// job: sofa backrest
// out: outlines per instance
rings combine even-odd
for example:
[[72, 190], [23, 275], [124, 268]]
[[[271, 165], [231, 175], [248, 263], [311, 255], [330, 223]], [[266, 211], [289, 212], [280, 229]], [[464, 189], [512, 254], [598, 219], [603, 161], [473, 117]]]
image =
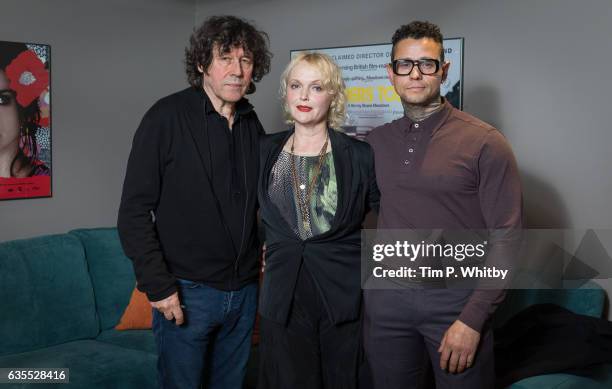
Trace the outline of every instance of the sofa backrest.
[[96, 312], [93, 287], [88, 272], [83, 245], [75, 235], [61, 234], [0, 243], [0, 355], [28, 351], [73, 340], [92, 338], [98, 334], [99, 328]]
[[494, 321], [495, 327], [500, 326], [513, 316], [531, 305], [551, 303], [565, 308], [577, 314], [585, 315], [595, 317], [601, 317], [603, 313], [605, 298], [605, 292], [599, 285], [592, 281], [589, 281], [579, 286], [573, 287], [567, 286], [567, 289], [518, 289], [508, 291], [507, 296], [495, 314]]
[[92, 229], [81, 229], [70, 231], [69, 234], [78, 237], [81, 241], [85, 249], [85, 254], [89, 267], [89, 271], [93, 285], [97, 310], [99, 317], [101, 330], [106, 330], [114, 327], [119, 321], [129, 301], [132, 291], [135, 286], [135, 278], [132, 263], [125, 255], [121, 246], [116, 228], [94, 228]]

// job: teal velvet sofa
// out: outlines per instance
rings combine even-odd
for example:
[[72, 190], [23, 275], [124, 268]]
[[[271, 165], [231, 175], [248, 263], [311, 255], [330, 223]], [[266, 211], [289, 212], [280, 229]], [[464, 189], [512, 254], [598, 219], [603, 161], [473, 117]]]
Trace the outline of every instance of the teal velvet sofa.
[[[0, 368], [69, 368], [70, 384], [55, 384], [51, 386], [85, 389], [98, 388], [153, 388], [157, 386], [155, 344], [150, 330], [115, 331], [114, 327], [121, 317], [135, 284], [131, 262], [123, 255], [115, 228], [73, 230], [68, 233], [0, 243]], [[0, 384], [2, 388], [28, 388], [28, 384]]]

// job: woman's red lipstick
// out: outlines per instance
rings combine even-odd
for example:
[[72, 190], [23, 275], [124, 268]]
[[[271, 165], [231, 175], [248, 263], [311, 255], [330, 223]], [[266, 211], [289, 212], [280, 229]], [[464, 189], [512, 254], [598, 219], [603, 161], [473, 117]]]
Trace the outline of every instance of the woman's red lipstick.
[[299, 111], [304, 112], [309, 112], [313, 109], [311, 107], [300, 105], [299, 105], [296, 107]]

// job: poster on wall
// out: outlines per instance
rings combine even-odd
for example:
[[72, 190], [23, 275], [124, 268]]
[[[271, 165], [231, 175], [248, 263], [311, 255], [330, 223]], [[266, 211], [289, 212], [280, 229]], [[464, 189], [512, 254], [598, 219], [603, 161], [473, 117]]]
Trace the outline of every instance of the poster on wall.
[[41, 44], [0, 41], [0, 200], [46, 197], [51, 197], [51, 132], [50, 45]]
[[[403, 116], [403, 108], [399, 97], [388, 80], [386, 65], [390, 62], [391, 44], [376, 44], [369, 45], [292, 50], [290, 54], [291, 58], [304, 51], [325, 53], [332, 57], [341, 68], [346, 87], [347, 103], [347, 119], [343, 128], [347, 134], [363, 139], [371, 129]], [[463, 38], [444, 39], [445, 61], [450, 62], [449, 75], [441, 87], [441, 94], [447, 98], [451, 104], [457, 108], [462, 110], [463, 72]]]

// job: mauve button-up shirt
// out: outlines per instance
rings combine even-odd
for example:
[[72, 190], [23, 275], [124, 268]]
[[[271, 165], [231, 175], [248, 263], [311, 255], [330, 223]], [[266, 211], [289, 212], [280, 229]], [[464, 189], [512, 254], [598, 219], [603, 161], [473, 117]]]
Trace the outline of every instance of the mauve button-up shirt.
[[[522, 200], [520, 180], [517, 165], [510, 146], [505, 138], [497, 129], [466, 113], [456, 109], [445, 100], [440, 110], [421, 122], [414, 122], [406, 116], [372, 130], [366, 140], [374, 149], [377, 181], [381, 194], [378, 229], [425, 229], [434, 228], [458, 230], [463, 229], [485, 230], [490, 229], [500, 230], [504, 229], [519, 230], [522, 226]], [[458, 319], [479, 332], [485, 322], [505, 295], [504, 291], [477, 289], [473, 293]], [[489, 239], [489, 249], [494, 249], [496, 241]]]

